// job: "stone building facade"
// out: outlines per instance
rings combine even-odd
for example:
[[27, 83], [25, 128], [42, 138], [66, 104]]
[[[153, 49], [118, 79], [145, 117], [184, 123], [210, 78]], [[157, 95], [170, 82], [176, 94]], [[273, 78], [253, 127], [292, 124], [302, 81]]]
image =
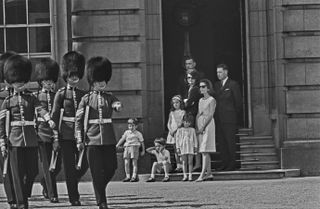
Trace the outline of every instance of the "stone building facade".
[[[280, 168], [300, 168], [303, 175], [320, 175], [320, 13], [320, 0], [227, 0], [228, 7], [220, 0], [215, 1], [201, 0], [183, 0], [199, 6], [198, 11], [212, 22], [213, 27], [219, 27], [219, 19], [230, 8], [238, 9], [238, 16], [233, 19], [225, 19], [219, 31], [196, 28], [200, 34], [207, 34], [207, 42], [202, 43], [200, 38], [192, 38], [194, 33], [190, 28], [190, 39], [191, 53], [212, 81], [216, 80], [215, 67], [218, 62], [230, 60], [241, 71], [233, 73], [241, 84], [244, 98], [243, 127], [250, 129], [253, 136], [272, 136], [280, 163]], [[176, 73], [171, 74], [170, 59], [166, 54], [176, 45], [173, 41], [168, 47], [169, 33], [181, 33], [181, 39], [185, 39], [178, 25], [176, 31], [168, 26], [169, 10], [173, 1], [181, 5], [184, 1], [156, 0], [81, 0], [55, 1], [51, 0], [50, 5], [52, 33], [51, 56], [59, 61], [65, 52], [71, 49], [81, 51], [87, 58], [97, 55], [103, 55], [109, 57], [113, 64], [113, 76], [109, 84], [110, 90], [124, 103], [124, 111], [113, 116], [118, 139], [126, 127], [127, 117], [137, 117], [141, 122], [140, 128], [144, 134], [147, 144], [152, 142], [153, 138], [160, 136], [165, 132], [168, 109], [168, 99], [171, 95]], [[234, 49], [219, 54], [215, 49], [206, 51], [206, 47], [222, 46], [216, 45], [225, 37], [219, 37], [219, 32], [228, 24], [233, 26], [240, 37], [236, 42], [238, 54], [230, 55]], [[210, 16], [210, 12], [205, 12], [211, 5], [215, 10], [216, 16]], [[142, 168], [141, 172], [148, 172], [149, 165]], [[203, 22], [204, 28], [206, 19], [199, 19], [198, 26]], [[234, 11], [230, 10], [227, 16], [233, 17]], [[86, 82], [82, 81], [83, 88], [88, 88]], [[148, 159], [143, 159], [144, 165], [149, 163]], [[177, 48], [186, 45], [177, 43]], [[224, 59], [224, 55], [232, 57]], [[211, 41], [210, 36], [214, 37]]]

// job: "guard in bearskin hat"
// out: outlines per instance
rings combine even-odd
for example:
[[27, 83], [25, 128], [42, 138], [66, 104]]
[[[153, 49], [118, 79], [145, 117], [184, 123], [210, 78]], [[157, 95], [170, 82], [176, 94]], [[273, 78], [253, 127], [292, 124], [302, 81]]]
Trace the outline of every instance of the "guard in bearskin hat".
[[32, 68], [31, 62], [25, 57], [18, 55], [13, 55], [6, 60], [4, 67], [4, 78], [13, 88], [13, 93], [4, 100], [1, 106], [0, 113], [0, 142], [2, 154], [4, 157], [8, 156], [12, 173], [14, 187], [17, 205], [18, 208], [28, 208], [28, 199], [31, 195], [32, 187], [35, 178], [38, 172], [38, 154], [37, 150], [38, 146], [37, 134], [34, 128], [35, 124], [34, 120], [36, 111], [38, 116], [48, 123], [52, 129], [55, 125], [51, 119], [48, 111], [42, 107], [39, 101], [35, 96], [26, 90], [26, 83], [29, 82], [31, 76]]
[[[37, 117], [37, 128], [39, 139], [40, 139], [39, 144], [40, 163], [42, 170], [41, 168], [43, 174], [41, 180], [41, 184], [43, 188], [42, 194], [43, 192], [44, 197], [50, 199], [50, 202], [54, 203], [58, 203], [58, 198], [56, 180], [56, 176], [61, 169], [61, 156], [58, 152], [59, 146], [58, 138], [55, 139], [53, 131], [48, 125], [41, 117]], [[59, 67], [58, 63], [50, 58], [43, 58], [37, 63], [35, 68], [36, 78], [38, 82], [41, 89], [35, 93], [43, 108], [49, 109], [48, 110], [51, 115], [55, 93], [55, 85], [58, 79], [59, 73]], [[53, 169], [50, 169], [50, 161], [54, 162], [55, 166]]]
[[107, 205], [106, 194], [105, 190], [109, 182], [113, 176], [117, 167], [116, 146], [116, 140], [112, 122], [112, 115], [113, 111], [120, 111], [121, 107], [121, 104], [117, 98], [106, 90], [107, 86], [112, 74], [112, 69], [110, 61], [104, 57], [92, 57], [87, 63], [87, 78], [92, 90], [83, 97], [79, 105], [76, 115], [76, 123], [77, 145], [78, 149], [83, 150], [86, 146], [87, 152], [87, 156], [92, 176], [94, 189], [97, 203], [100, 209], [108, 208]]
[[[8, 158], [3, 158], [2, 154], [1, 156], [0, 154], [0, 172], [1, 174], [6, 173], [6, 175], [4, 175], [3, 184], [4, 182], [4, 189], [7, 197], [7, 201], [10, 206], [11, 209], [16, 208], [16, 201], [13, 184], [11, 170], [8, 168], [10, 168], [10, 164]], [[6, 97], [10, 95], [12, 91], [12, 89], [4, 80], [4, 65], [7, 59], [12, 56], [16, 54], [15, 52], [11, 52], [10, 51], [3, 53], [0, 57], [0, 82], [6, 84], [5, 87], [0, 90], [0, 108], [2, 104]], [[6, 165], [6, 166], [3, 165], [7, 164]]]
[[[65, 176], [69, 198], [69, 200], [72, 206], [81, 206], [80, 197], [78, 189], [78, 184], [80, 179], [86, 172], [88, 168], [88, 164], [86, 158], [81, 155], [77, 152], [75, 134], [75, 121], [76, 111], [83, 96], [84, 96], [85, 92], [77, 88], [78, 83], [84, 74], [85, 62], [84, 56], [78, 52], [74, 51], [69, 51], [63, 57], [61, 71], [62, 77], [67, 84], [66, 86], [59, 89], [55, 95], [52, 113], [53, 120], [58, 124], [54, 130], [59, 133], [59, 137], [58, 141], [61, 148], [62, 160], [64, 167]], [[79, 157], [81, 160], [81, 165], [76, 168]]]

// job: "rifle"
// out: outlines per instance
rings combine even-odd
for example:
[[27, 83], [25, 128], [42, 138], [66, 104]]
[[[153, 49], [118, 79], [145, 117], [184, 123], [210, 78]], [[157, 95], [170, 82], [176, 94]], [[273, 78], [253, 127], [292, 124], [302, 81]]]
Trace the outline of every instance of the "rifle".
[[54, 172], [56, 168], [56, 165], [58, 156], [58, 152], [57, 152], [53, 150], [52, 151], [51, 159], [49, 169], [50, 172]]
[[[7, 110], [6, 113], [6, 124], [5, 122], [6, 133], [7, 137], [9, 137], [10, 127], [10, 111]], [[4, 159], [3, 173], [3, 177], [5, 177], [7, 175], [8, 169], [9, 153], [8, 151], [7, 154], [5, 158]]]
[[[86, 136], [88, 127], [89, 115], [89, 105], [87, 105], [85, 109], [84, 122], [84, 137], [83, 135], [84, 139], [84, 144], [86, 141]], [[83, 150], [80, 151], [79, 156], [78, 162], [76, 168], [78, 170], [82, 169], [81, 168], [82, 163], [83, 159], [83, 156], [85, 151], [85, 147], [84, 146]]]

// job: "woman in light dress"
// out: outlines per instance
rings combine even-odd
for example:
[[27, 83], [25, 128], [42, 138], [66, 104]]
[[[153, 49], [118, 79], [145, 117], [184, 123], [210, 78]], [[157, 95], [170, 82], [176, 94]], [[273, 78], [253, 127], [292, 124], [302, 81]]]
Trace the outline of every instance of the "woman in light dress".
[[210, 95], [213, 95], [213, 91], [212, 84], [208, 79], [202, 79], [199, 84], [200, 92], [203, 96], [199, 101], [199, 108], [198, 113], [196, 119], [196, 127], [198, 136], [199, 146], [199, 151], [202, 155], [202, 169], [201, 173], [199, 177], [196, 181], [198, 182], [206, 180], [212, 180], [213, 178], [211, 167], [211, 160], [210, 153], [216, 152], [215, 131], [215, 125], [213, 116], [215, 111], [216, 103], [215, 99]]

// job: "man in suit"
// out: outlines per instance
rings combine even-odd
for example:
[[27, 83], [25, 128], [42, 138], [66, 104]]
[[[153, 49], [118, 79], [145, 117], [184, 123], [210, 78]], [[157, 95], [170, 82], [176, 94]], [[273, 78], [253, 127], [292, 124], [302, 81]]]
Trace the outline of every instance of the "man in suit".
[[216, 82], [214, 86], [215, 96], [217, 103], [215, 114], [216, 125], [217, 135], [217, 141], [219, 145], [220, 154], [222, 162], [222, 166], [217, 170], [235, 170], [236, 166], [236, 135], [238, 128], [238, 116], [241, 111], [242, 107], [242, 101], [240, 89], [239, 85], [236, 81], [232, 80], [228, 76], [228, 66], [224, 64], [217, 65], [217, 76], [220, 81]]

